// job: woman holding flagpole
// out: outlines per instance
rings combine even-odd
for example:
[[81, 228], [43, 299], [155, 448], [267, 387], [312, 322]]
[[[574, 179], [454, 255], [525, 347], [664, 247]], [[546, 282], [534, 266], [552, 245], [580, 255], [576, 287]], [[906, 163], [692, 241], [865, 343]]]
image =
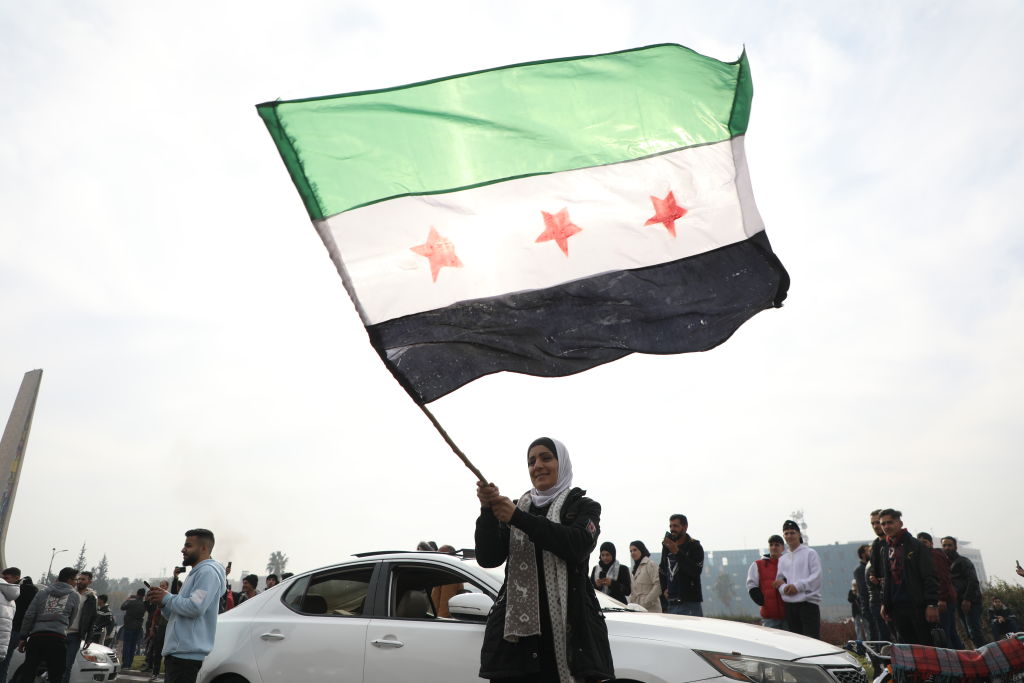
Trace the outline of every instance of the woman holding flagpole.
[[588, 562], [599, 535], [601, 506], [584, 495], [586, 491], [572, 487], [572, 465], [565, 445], [546, 436], [533, 441], [527, 452], [527, 465], [532, 487], [515, 502], [502, 495], [493, 483], [477, 482], [477, 494], [482, 507], [475, 531], [477, 562], [484, 567], [506, 566], [506, 580], [488, 617], [481, 655], [480, 677], [505, 681], [536, 681], [565, 683], [611, 679], [614, 673], [606, 626], [588, 575]]

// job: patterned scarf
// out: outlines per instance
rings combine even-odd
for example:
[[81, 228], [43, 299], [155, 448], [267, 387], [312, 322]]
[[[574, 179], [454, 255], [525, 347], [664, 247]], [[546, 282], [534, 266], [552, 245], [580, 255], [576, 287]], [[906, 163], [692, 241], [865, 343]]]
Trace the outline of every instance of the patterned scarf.
[[[504, 630], [504, 640], [515, 643], [522, 637], [541, 635], [539, 574], [536, 559], [536, 546], [523, 531], [513, 526], [511, 530], [509, 551], [507, 563], [508, 571], [506, 592], [507, 606]], [[568, 668], [567, 647], [567, 625], [568, 569], [565, 561], [545, 549], [542, 553], [550, 620], [553, 630], [552, 637], [559, 675], [561, 683], [570, 683], [574, 680]], [[546, 516], [549, 521], [560, 522], [560, 512], [569, 492], [565, 489], [552, 502]], [[528, 513], [531, 505], [531, 493], [527, 492], [518, 500], [518, 508]]]
[[[613, 560], [611, 564], [606, 567], [603, 563], [599, 562], [592, 572], [592, 579], [603, 578], [612, 578], [613, 582], [618, 581], [620, 565], [617, 560]], [[603, 586], [599, 589], [607, 595], [611, 595], [611, 586]]]

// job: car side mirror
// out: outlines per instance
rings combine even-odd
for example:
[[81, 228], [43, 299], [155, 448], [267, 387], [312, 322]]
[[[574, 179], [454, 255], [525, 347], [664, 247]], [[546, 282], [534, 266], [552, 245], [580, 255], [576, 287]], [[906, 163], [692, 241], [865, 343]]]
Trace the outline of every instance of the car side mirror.
[[479, 593], [465, 593], [450, 597], [448, 604], [448, 610], [452, 617], [456, 619], [482, 621], [486, 619], [493, 605], [493, 600], [486, 595]]

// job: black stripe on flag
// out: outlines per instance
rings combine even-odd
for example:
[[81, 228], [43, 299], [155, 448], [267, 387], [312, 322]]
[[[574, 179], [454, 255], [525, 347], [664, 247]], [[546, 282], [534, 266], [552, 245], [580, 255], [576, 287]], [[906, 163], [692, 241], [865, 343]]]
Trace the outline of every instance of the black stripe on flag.
[[544, 289], [460, 302], [444, 308], [393, 319], [367, 328], [371, 341], [393, 374], [419, 404], [429, 403], [482, 376], [503, 371], [548, 377], [572, 375], [633, 353], [668, 354], [708, 350], [726, 341], [743, 323], [762, 310], [780, 306], [788, 293], [789, 277], [762, 231], [745, 241], [669, 263], [632, 270], [611, 272]]

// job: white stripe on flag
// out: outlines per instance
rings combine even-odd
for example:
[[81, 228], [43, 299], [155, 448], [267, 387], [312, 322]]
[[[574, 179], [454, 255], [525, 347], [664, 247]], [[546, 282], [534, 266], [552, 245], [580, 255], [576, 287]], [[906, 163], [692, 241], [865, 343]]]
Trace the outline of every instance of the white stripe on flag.
[[[456, 302], [548, 287], [608, 272], [645, 267], [674, 261], [745, 240], [764, 229], [750, 189], [741, 135], [735, 139], [641, 160], [519, 179], [447, 194], [398, 198], [339, 214], [315, 223], [366, 325], [372, 325], [406, 315], [442, 308]], [[434, 280], [429, 258], [412, 249], [427, 242], [431, 228], [452, 246], [460, 267], [440, 266]], [[579, 231], [566, 239], [567, 257], [556, 240], [536, 242], [545, 230], [544, 212], [554, 215], [564, 209]], [[656, 213], [651, 195], [663, 200], [670, 191], [687, 214], [675, 222], [676, 237], [662, 224], [645, 225]]]

